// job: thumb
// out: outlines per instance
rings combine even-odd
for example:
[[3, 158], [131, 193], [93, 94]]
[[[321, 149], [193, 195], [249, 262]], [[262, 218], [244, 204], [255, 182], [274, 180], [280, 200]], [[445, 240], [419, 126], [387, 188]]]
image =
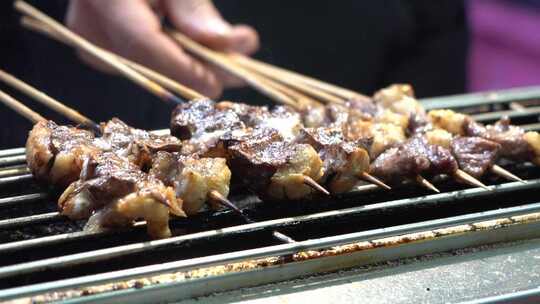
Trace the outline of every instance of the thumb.
[[245, 54], [250, 54], [257, 50], [258, 46], [258, 37], [256, 31], [249, 27], [245, 26], [232, 26], [224, 19], [210, 0], [163, 0], [163, 6], [168, 17], [175, 27], [195, 40], [214, 49], [239, 52]]

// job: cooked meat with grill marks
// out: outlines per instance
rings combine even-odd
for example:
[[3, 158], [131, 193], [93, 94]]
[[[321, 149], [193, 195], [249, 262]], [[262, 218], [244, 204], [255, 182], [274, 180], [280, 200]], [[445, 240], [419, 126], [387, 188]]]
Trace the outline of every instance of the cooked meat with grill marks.
[[534, 152], [532, 148], [525, 139], [525, 131], [521, 128], [516, 126], [510, 125], [510, 121], [508, 117], [504, 117], [493, 125], [484, 126], [475, 122], [471, 119], [467, 120], [464, 128], [467, 135], [481, 137], [500, 144], [501, 146], [501, 156], [507, 158], [515, 160], [528, 160], [534, 157]]
[[373, 161], [370, 172], [374, 175], [388, 182], [399, 182], [406, 178], [414, 178], [418, 175], [427, 176], [431, 176], [441, 174], [453, 174], [458, 168], [457, 162], [448, 150], [442, 147], [429, 144], [426, 138], [419, 136], [414, 136], [402, 144], [396, 147], [388, 149]]
[[312, 189], [304, 184], [304, 176], [310, 177], [317, 182], [323, 175], [322, 162], [317, 153], [310, 145], [302, 144], [294, 144], [287, 141], [266, 141], [253, 142], [247, 141], [230, 147], [230, 163], [235, 175], [239, 178], [241, 183], [259, 195], [262, 199], [271, 199], [275, 200], [284, 199], [298, 199], [305, 198], [312, 194]]
[[309, 128], [307, 129], [302, 129], [296, 141], [297, 142], [311, 145], [318, 152], [320, 157], [323, 162], [323, 176], [320, 180], [329, 184], [331, 193], [339, 193], [349, 191], [358, 181], [359, 176], [364, 172], [369, 171], [369, 157], [367, 151], [361, 147], [361, 144], [346, 141], [340, 128]]
[[501, 145], [491, 141], [478, 137], [457, 137], [452, 140], [451, 145], [451, 151], [462, 170], [474, 177], [479, 178], [484, 175], [486, 171], [493, 166], [498, 158]]
[[67, 126], [59, 126], [55, 123], [51, 121], [36, 123], [29, 134], [26, 145], [26, 155], [27, 163], [33, 174], [39, 180], [46, 181], [55, 186], [64, 187], [78, 179], [83, 163], [85, 159], [101, 152], [99, 147], [96, 145], [94, 136], [91, 132]]
[[228, 197], [231, 176], [231, 172], [227, 166], [225, 158], [199, 158], [195, 156], [184, 156], [177, 153], [158, 152], [155, 158], [151, 169], [149, 173], [162, 181], [166, 185], [174, 188], [177, 197], [183, 200], [183, 209], [189, 216], [198, 212], [207, 201], [214, 208], [218, 207], [212, 200], [211, 191], [216, 191], [224, 197]]
[[[134, 164], [127, 159], [123, 158], [112, 152], [105, 152], [93, 158], [87, 158], [82, 169], [80, 179], [69, 186], [61, 196], [58, 202], [61, 213], [72, 219], [84, 219], [91, 216], [90, 227], [95, 228], [97, 222], [104, 228], [113, 227], [120, 224], [126, 225], [137, 219], [146, 219], [149, 234], [154, 237], [166, 237], [171, 235], [168, 227], [169, 211], [175, 215], [186, 216], [182, 209], [182, 201], [176, 197], [174, 191], [171, 187], [167, 187], [155, 177], [143, 172]], [[113, 215], [119, 219], [109, 218]]]

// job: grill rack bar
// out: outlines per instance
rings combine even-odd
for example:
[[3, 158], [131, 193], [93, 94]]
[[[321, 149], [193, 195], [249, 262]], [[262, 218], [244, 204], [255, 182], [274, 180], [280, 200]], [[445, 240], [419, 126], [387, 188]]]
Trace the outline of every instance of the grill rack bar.
[[365, 241], [393, 236], [466, 224], [482, 221], [497, 219], [502, 217], [506, 218], [540, 211], [540, 203], [501, 209], [415, 223], [327, 237], [313, 240], [308, 240], [295, 243], [278, 245], [203, 257], [164, 263], [128, 269], [49, 282], [1, 290], [0, 295], [0, 300], [6, 300], [39, 294], [47, 292], [119, 281], [177, 271], [187, 271], [200, 268], [266, 257], [290, 255], [302, 251], [315, 250], [343, 245], [350, 243]]
[[[434, 100], [442, 100], [443, 102], [432, 107], [459, 108], [469, 106], [507, 103], [511, 101], [519, 101], [532, 100], [540, 98], [540, 87], [535, 87], [531, 88], [507, 90], [493, 93], [486, 93], [459, 95], [441, 98], [436, 98], [421, 100], [427, 105], [426, 108], [430, 108], [429, 104]], [[37, 246], [43, 241], [47, 244], [73, 239], [79, 239], [97, 235], [83, 232], [77, 232], [40, 238], [23, 241], [0, 244], [0, 253], [3, 252], [22, 249]], [[509, 114], [514, 117], [524, 117], [538, 114], [537, 110], [533, 107], [511, 111], [503, 111], [488, 113], [481, 113], [480, 120], [487, 120], [496, 119], [502, 115]], [[0, 158], [7, 158], [7, 161], [0, 161], [0, 167], [11, 165], [15, 163], [15, 160], [24, 162], [24, 156], [14, 157], [24, 153], [24, 148], [18, 148], [0, 151]], [[57, 213], [52, 212], [30, 216], [28, 221], [23, 220], [22, 224], [33, 223], [52, 220], [62, 219], [64, 218]], [[0, 179], [0, 185], [15, 183], [33, 177], [29, 174]], [[509, 183], [494, 187], [497, 191], [514, 191], [505, 187], [510, 184], [520, 184], [525, 187], [535, 188], [538, 184], [538, 180], [531, 180], [536, 184]], [[0, 227], [12, 228], [20, 225], [17, 221], [4, 220], [0, 222]], [[466, 193], [482, 195], [481, 193], [487, 191], [480, 189], [467, 189], [469, 190], [449, 192], [452, 193]], [[536, 130], [540, 129], [540, 122], [521, 126], [529, 130]], [[283, 219], [261, 222], [262, 223], [277, 221], [274, 226], [271, 224], [261, 227], [276, 227], [282, 225], [288, 225], [289, 222], [277, 223]], [[387, 208], [380, 204], [388, 203], [392, 204], [401, 201], [414, 200], [416, 198], [373, 204], [373, 206], [380, 205], [380, 208]], [[428, 202], [434, 203], [437, 202], [434, 197], [450, 193], [445, 193], [427, 196]], [[362, 209], [363, 207], [359, 207], [320, 213], [320, 214], [336, 212], [352, 209]], [[0, 177], [3, 176], [2, 172], [6, 171], [10, 168], [0, 168]], [[416, 201], [408, 203], [412, 205], [425, 202]], [[465, 197], [459, 195], [454, 199], [464, 199]], [[160, 130], [157, 132], [167, 133], [169, 130]], [[395, 206], [406, 206], [409, 204], [403, 203]], [[5, 206], [12, 205], [5, 200]], [[451, 104], [445, 107], [444, 102], [451, 103]], [[337, 214], [329, 214], [325, 216], [337, 216]], [[308, 221], [310, 216], [309, 214], [304, 221]], [[17, 202], [26, 202], [23, 198]], [[444, 198], [440, 201], [453, 200]], [[141, 221], [138, 225], [145, 225]], [[19, 287], [22, 288], [30, 287], [32, 286]], [[368, 205], [364, 207], [370, 207], [372, 205]], [[295, 224], [291, 220], [290, 224]], [[369, 209], [363, 209], [369, 212]], [[358, 211], [359, 214], [364, 211]]]
[[426, 109], [446, 108], [451, 109], [487, 105], [501, 104], [505, 103], [521, 101], [536, 100], [540, 99], [540, 86], [531, 86], [529, 87], [522, 87], [486, 92], [452, 95], [441, 97], [424, 98], [420, 100]]
[[[497, 186], [492, 186], [494, 191], [489, 191], [479, 188], [474, 188], [438, 194], [433, 194], [421, 197], [401, 199], [356, 207], [338, 210], [327, 211], [309, 215], [271, 220], [220, 229], [220, 233], [216, 234], [221, 236], [230, 233], [236, 233], [256, 229], [274, 229], [285, 226], [317, 219], [335, 216], [353, 215], [380, 210], [391, 208], [407, 207], [411, 207], [418, 204], [436, 204], [454, 200], [476, 198], [484, 196], [491, 196], [494, 192], [499, 194], [513, 191], [517, 191], [536, 188], [540, 186], [540, 179], [526, 181], [526, 183], [516, 182], [505, 183]], [[0, 244], [0, 254], [17, 250], [21, 250], [34, 247], [48, 245], [70, 240], [78, 240], [109, 233], [111, 232], [98, 232], [94, 233], [82, 232], [74, 235], [70, 233], [63, 234]], [[34, 224], [45, 221], [64, 220], [68, 219], [57, 212], [51, 212], [49, 213], [22, 217], [0, 221], [0, 229], [4, 229], [18, 227], [27, 224]], [[152, 248], [173, 244], [178, 241], [183, 240], [194, 240], [210, 236], [208, 235], [200, 233], [170, 238], [154, 244]], [[142, 221], [137, 223], [133, 226], [141, 226], [146, 223]], [[376, 186], [368, 185], [367, 187], [376, 189]], [[117, 254], [121, 255], [123, 251], [118, 251]]]
[[24, 203], [34, 202], [35, 201], [45, 199], [49, 197], [49, 193], [40, 192], [42, 193], [35, 193], [23, 195], [4, 198], [0, 198], [0, 208], [17, 204]]
[[[172, 246], [186, 241], [244, 232], [260, 229], [274, 229], [295, 223], [309, 222], [318, 219], [357, 214], [378, 210], [422, 204], [431, 204], [460, 199], [485, 196], [491, 196], [492, 192], [479, 188], [439, 194], [435, 194], [424, 197], [409, 199], [404, 199], [345, 209], [324, 212], [303, 216], [278, 219], [224, 228], [148, 242], [141, 242], [89, 251], [13, 265], [0, 268], [0, 278], [27, 273], [53, 269], [100, 261], [107, 259], [160, 248], [166, 246]], [[520, 182], [508, 183], [491, 188], [498, 193], [534, 188], [540, 185], [540, 178], [524, 184]], [[20, 249], [16, 244], [8, 243], [0, 246], [0, 253]], [[34, 242], [22, 241], [19, 246], [27, 247], [43, 244]], [[64, 236], [49, 241], [57, 242], [70, 238]], [[78, 237], [84, 237], [84, 234], [79, 234]]]

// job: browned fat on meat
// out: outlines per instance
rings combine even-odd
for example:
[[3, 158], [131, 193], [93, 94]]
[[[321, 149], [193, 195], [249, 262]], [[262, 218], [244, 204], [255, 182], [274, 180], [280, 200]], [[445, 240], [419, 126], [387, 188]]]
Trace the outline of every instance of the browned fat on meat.
[[156, 178], [142, 171], [127, 159], [112, 153], [103, 153], [94, 158], [88, 158], [81, 173], [81, 179], [71, 184], [61, 196], [58, 203], [61, 213], [72, 219], [82, 219], [89, 218], [86, 228], [92, 230], [96, 229], [121, 227], [130, 225], [135, 219], [143, 219], [147, 221], [148, 233], [153, 237], [158, 238], [167, 237], [171, 234], [168, 226], [169, 212], [181, 216], [186, 216], [182, 210], [182, 201], [176, 197], [173, 189], [166, 186]]
[[200, 158], [196, 156], [185, 156], [175, 153], [159, 152], [154, 159], [150, 174], [162, 181], [168, 186], [173, 188], [178, 198], [182, 199], [183, 203], [183, 210], [189, 215], [199, 212], [205, 203], [209, 203], [211, 207], [218, 207], [213, 202], [210, 192], [215, 191], [224, 197], [228, 197], [231, 176], [231, 172], [227, 166], [225, 158]]
[[28, 166], [36, 178], [42, 181], [45, 181], [55, 186], [64, 187], [77, 180], [79, 176], [84, 160], [102, 151], [94, 142], [94, 135], [90, 132], [72, 127], [60, 126], [51, 121], [37, 122], [30, 132], [26, 144], [26, 157]]
[[273, 141], [251, 142], [247, 141], [233, 146], [229, 148], [231, 167], [235, 168], [235, 173], [240, 182], [266, 200], [295, 199], [299, 199], [306, 198], [312, 194], [312, 189], [304, 184], [304, 176], [307, 176], [316, 181], [320, 179], [323, 173], [322, 166], [322, 162], [317, 153], [310, 145], [302, 144], [296, 144], [280, 141]]
[[340, 128], [309, 128], [301, 130], [296, 142], [308, 144], [315, 148], [323, 162], [323, 169], [324, 175], [321, 180], [329, 184], [331, 193], [342, 193], [351, 190], [358, 181], [360, 174], [369, 170], [369, 157], [367, 151], [362, 146], [363, 143], [357, 143], [346, 141]]
[[474, 177], [479, 178], [484, 175], [487, 170], [492, 167], [498, 158], [501, 147], [500, 144], [478, 137], [457, 137], [451, 141], [451, 150], [459, 165], [460, 169], [473, 176]]

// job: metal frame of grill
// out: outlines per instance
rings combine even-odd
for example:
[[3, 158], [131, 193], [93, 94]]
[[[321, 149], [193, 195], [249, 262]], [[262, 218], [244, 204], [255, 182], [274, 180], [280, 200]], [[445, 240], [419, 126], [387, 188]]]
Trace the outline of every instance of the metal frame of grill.
[[[384, 215], [388, 210], [402, 210], [420, 208], [432, 208], [452, 203], [458, 206], [473, 200], [489, 199], [495, 196], [540, 190], [540, 178], [531, 178], [525, 183], [516, 182], [493, 185], [490, 192], [482, 189], [451, 188], [448, 192], [375, 202], [353, 202], [353, 207], [343, 208], [339, 206], [318, 212], [261, 221], [253, 224], [237, 225], [182, 235], [163, 240], [151, 241], [139, 240], [83, 252], [77, 252], [0, 266], [0, 285], [9, 284], [0, 291], [0, 301], [92, 286], [173, 273], [186, 273], [199, 269], [211, 269], [218, 265], [231, 265], [238, 262], [273, 258], [276, 262], [263, 266], [257, 265], [196, 278], [182, 278], [159, 284], [148, 284], [139, 289], [131, 286], [122, 290], [109, 289], [102, 293], [71, 298], [70, 302], [91, 302], [126, 301], [147, 302], [157, 299], [169, 301], [198, 296], [214, 292], [268, 283], [326, 271], [332, 271], [355, 266], [484, 244], [536, 238], [540, 236], [540, 200], [529, 199], [498, 209], [460, 214], [379, 228], [308, 239], [293, 244], [273, 245], [177, 260], [169, 258], [158, 263], [95, 274], [75, 276], [47, 282], [9, 287], [11, 278], [27, 274], [38, 274], [45, 271], [65, 270], [71, 267], [90, 265], [137, 254], [149, 253], [195, 241], [210, 242], [226, 237], [235, 237], [250, 233], [267, 232], [278, 229], [294, 231], [295, 227], [328, 222], [336, 223], [364, 215], [379, 213]], [[528, 130], [540, 130], [539, 118], [540, 108], [528, 102], [540, 99], [540, 86], [495, 92], [452, 96], [421, 100], [428, 108], [443, 107], [470, 110], [473, 106], [484, 111], [473, 115], [482, 122], [493, 121], [507, 114]], [[80, 231], [66, 232], [0, 243], [0, 255], [24, 254], [33, 250], [73, 242], [85, 242], [115, 234], [111, 232], [91, 233]], [[0, 189], [22, 186], [33, 178], [24, 165], [25, 157], [23, 148], [0, 151]], [[0, 230], [15, 230], [30, 225], [67, 220], [55, 211], [0, 219]], [[50, 193], [40, 190], [27, 193], [16, 193], [0, 199], [0, 210], [56, 200]], [[375, 186], [359, 186], [360, 194], [350, 193], [344, 198], [353, 201], [371, 191], [372, 195], [379, 195]], [[300, 252], [312, 253], [316, 251], [316, 256], [290, 260], [290, 255]], [[540, 172], [531, 165], [520, 165], [520, 171]], [[143, 226], [143, 221], [123, 233], [129, 234]], [[513, 106], [518, 101], [526, 107]], [[226, 211], [221, 214], [232, 215]]]

